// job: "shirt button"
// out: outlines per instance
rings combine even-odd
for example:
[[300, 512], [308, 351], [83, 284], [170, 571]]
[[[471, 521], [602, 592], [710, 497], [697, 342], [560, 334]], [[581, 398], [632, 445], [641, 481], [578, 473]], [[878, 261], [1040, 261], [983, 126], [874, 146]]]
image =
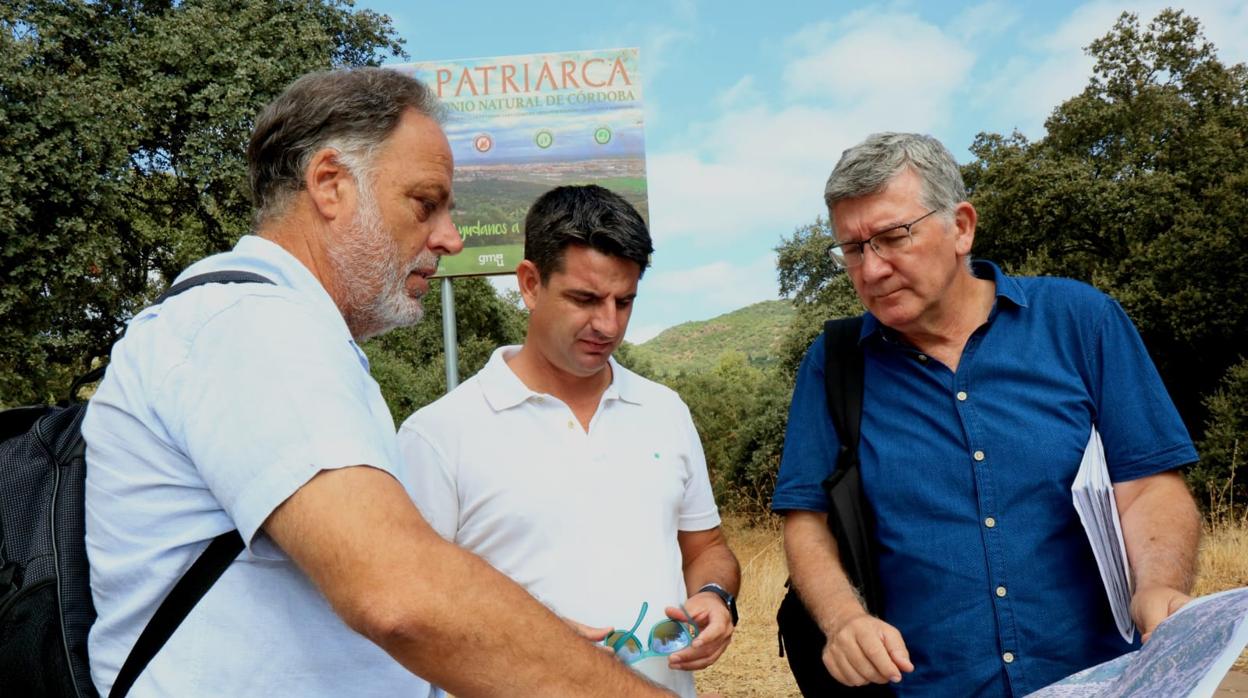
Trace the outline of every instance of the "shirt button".
[[570, 419], [567, 423], [568, 430], [569, 429], [574, 429], [574, 422]]
[[1003, 661], [1008, 664], [1012, 663], [1015, 659], [1015, 655], [1011, 652], [1005, 652], [1002, 656]]
[[985, 455], [982, 450], [978, 450], [973, 453], [974, 460], [978, 461], [982, 461], [985, 459]]
[[928, 356], [924, 354], [917, 354], [917, 359], [922, 362], [926, 362], [928, 360]]
[[998, 586], [995, 590], [996, 596], [1004, 598], [1007, 594], [1007, 589], [1003, 586]]
[[968, 397], [966, 391], [959, 391], [956, 395], [957, 400], [961, 401], [965, 401]]
[[996, 524], [995, 518], [991, 517], [984, 518], [984, 525], [989, 528], [994, 528]]

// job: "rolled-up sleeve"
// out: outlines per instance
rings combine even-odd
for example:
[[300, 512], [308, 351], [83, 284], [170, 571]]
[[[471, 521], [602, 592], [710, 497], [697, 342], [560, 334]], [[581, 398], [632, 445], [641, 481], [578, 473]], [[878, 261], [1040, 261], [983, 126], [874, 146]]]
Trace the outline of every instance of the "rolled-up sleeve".
[[825, 347], [822, 333], [812, 344], [800, 365], [790, 407], [781, 462], [771, 506], [773, 511], [801, 510], [826, 512], [828, 508], [822, 484], [834, 467], [839, 449], [839, 441], [831, 422], [827, 404], [824, 376]]
[[263, 523], [278, 506], [320, 471], [364, 464], [394, 474], [397, 452], [392, 431], [384, 434], [376, 414], [375, 385], [347, 336], [301, 304], [279, 296], [252, 297], [224, 308], [192, 338], [186, 360], [171, 372], [161, 389], [158, 403], [171, 422], [168, 426], [215, 497], [250, 546]]

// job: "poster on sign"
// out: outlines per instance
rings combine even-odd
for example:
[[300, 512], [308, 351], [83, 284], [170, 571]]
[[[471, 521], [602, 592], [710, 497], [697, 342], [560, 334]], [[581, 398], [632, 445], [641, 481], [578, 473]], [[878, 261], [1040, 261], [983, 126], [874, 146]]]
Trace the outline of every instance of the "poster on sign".
[[560, 185], [597, 183], [618, 193], [635, 206], [648, 221], [642, 98], [638, 48], [625, 48], [485, 58], [432, 61], [387, 66], [411, 74], [433, 88], [447, 110], [445, 129], [455, 157], [453, 218], [464, 240], [463, 253], [442, 259], [438, 277], [511, 274], [523, 257], [524, 217], [530, 204], [545, 191]]

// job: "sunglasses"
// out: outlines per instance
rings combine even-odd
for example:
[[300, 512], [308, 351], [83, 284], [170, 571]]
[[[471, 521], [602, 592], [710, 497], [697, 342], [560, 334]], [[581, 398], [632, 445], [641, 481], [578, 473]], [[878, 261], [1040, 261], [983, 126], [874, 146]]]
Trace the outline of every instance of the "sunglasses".
[[630, 665], [649, 657], [670, 655], [690, 646], [698, 633], [697, 627], [692, 621], [692, 616], [681, 605], [681, 610], [690, 621], [687, 628], [685, 623], [669, 618], [657, 623], [651, 628], [647, 642], [643, 645], [639, 637], [635, 634], [642, 622], [648, 609], [648, 602], [643, 601], [640, 612], [631, 628], [627, 631], [613, 631], [600, 644], [610, 647], [619, 659]]

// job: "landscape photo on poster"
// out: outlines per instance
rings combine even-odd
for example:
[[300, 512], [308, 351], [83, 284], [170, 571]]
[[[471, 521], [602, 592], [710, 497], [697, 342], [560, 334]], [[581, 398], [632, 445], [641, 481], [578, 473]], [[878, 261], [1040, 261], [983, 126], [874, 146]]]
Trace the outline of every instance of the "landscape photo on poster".
[[386, 66], [415, 76], [434, 90], [448, 113], [444, 126], [455, 158], [453, 218], [464, 240], [463, 253], [442, 259], [438, 276], [511, 274], [523, 256], [523, 219], [531, 203], [544, 192], [559, 185], [595, 183], [615, 191], [635, 206], [648, 221], [642, 98], [638, 48], [628, 48], [421, 62]]

